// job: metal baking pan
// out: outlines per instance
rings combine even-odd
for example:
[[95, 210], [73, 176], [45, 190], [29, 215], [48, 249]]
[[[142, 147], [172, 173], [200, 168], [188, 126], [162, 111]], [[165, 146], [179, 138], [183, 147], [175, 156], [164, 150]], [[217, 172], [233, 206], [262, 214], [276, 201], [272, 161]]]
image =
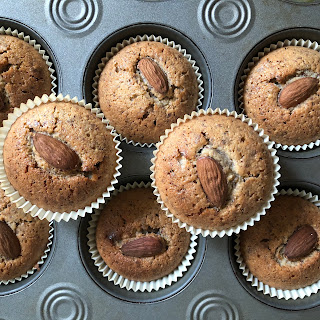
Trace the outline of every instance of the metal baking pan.
[[[57, 84], [56, 92], [92, 102], [92, 85], [95, 70], [102, 57], [115, 44], [138, 34], [159, 35], [174, 41], [187, 50], [200, 67], [204, 88], [203, 108], [216, 107], [238, 110], [238, 86], [242, 73], [248, 62], [258, 51], [272, 43], [289, 38], [302, 38], [320, 42], [320, 1], [292, 1], [270, 0], [259, 1], [247, 0], [176, 0], [159, 1], [125, 0], [22, 0], [18, 1], [2, 0], [0, 10], [0, 25], [21, 31], [35, 39], [47, 51], [56, 70]], [[93, 264], [88, 251], [86, 234], [90, 215], [75, 221], [55, 223], [54, 239], [51, 251], [40, 271], [20, 282], [0, 287], [0, 319], [11, 320], [40, 319], [46, 320], [85, 319], [194, 319], [247, 319], [311, 319], [320, 319], [320, 292], [302, 300], [279, 300], [258, 292], [243, 277], [235, 261], [233, 246], [233, 237], [215, 238], [199, 238], [196, 256], [185, 275], [172, 286], [149, 293], [137, 293], [123, 289], [104, 279]], [[311, 150], [294, 152], [279, 151], [281, 170], [281, 185], [285, 187], [296, 187], [320, 195], [320, 146]], [[136, 181], [149, 181], [150, 170], [153, 148], [143, 148], [121, 143], [123, 160], [119, 184]]]

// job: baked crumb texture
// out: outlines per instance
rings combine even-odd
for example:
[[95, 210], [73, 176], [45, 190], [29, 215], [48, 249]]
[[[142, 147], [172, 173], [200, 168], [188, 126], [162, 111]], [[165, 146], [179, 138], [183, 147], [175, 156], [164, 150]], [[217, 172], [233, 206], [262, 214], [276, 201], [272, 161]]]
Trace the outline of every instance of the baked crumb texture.
[[304, 77], [312, 77], [320, 80], [320, 52], [308, 48], [296, 46], [288, 46], [272, 51], [262, 58], [259, 61], [250, 72], [245, 82], [243, 94], [243, 107], [247, 115], [264, 130], [271, 140], [284, 145], [301, 145], [315, 141], [320, 138], [320, 85], [318, 85], [317, 92], [293, 108], [288, 109], [280, 106], [278, 98], [281, 89], [287, 84]]
[[[190, 63], [179, 51], [160, 42], [142, 41], [131, 44], [125, 47], [109, 60], [101, 74], [98, 85], [98, 96], [100, 107], [112, 126], [124, 137], [135, 142], [146, 143], [156, 143], [168, 127], [179, 118], [183, 118], [184, 114], [189, 114], [196, 109], [198, 97], [198, 85], [195, 73]], [[147, 81], [137, 67], [139, 61], [146, 57], [151, 58], [158, 64], [168, 79], [169, 90], [166, 94], [158, 93]]]
[[[221, 231], [241, 224], [257, 213], [265, 204], [271, 193], [274, 179], [274, 171], [273, 160], [269, 150], [257, 132], [239, 119], [222, 115], [201, 115], [177, 126], [168, 136], [160, 146], [155, 159], [154, 177], [156, 186], [164, 204], [175, 217], [193, 227], [208, 230], [214, 230]], [[196, 165], [197, 159], [202, 156], [210, 156], [220, 164], [227, 179], [228, 189], [227, 201], [222, 208], [214, 207], [208, 199], [202, 187], [197, 171]]]
[[7, 119], [9, 113], [12, 113], [15, 107], [20, 107], [20, 103], [26, 103], [28, 99], [33, 99], [37, 96], [41, 96], [44, 94], [50, 94], [52, 86], [49, 69], [45, 61], [36, 49], [34, 49], [31, 45], [16, 37], [7, 35], [0, 35], [0, 125], [2, 126], [3, 120]]
[[267, 214], [261, 218], [261, 220], [247, 230], [240, 233], [240, 247], [241, 255], [250, 272], [263, 283], [275, 288], [284, 290], [288, 289], [291, 290], [305, 287], [314, 283], [320, 279], [320, 251], [319, 240], [315, 249], [308, 255], [296, 261], [289, 261], [283, 253], [285, 245], [292, 234], [299, 228], [305, 225], [311, 225], [318, 234], [318, 241], [320, 234], [320, 212], [318, 207], [309, 201], [299, 197], [283, 195], [284, 196], [277, 196], [270, 209], [267, 210]]
[[[161, 209], [152, 192], [152, 188], [137, 188], [124, 191], [111, 198], [103, 209], [97, 223], [96, 236], [97, 249], [105, 262], [112, 270], [130, 280], [139, 281], [150, 281], [158, 279], [170, 273], [178, 267], [188, 250], [190, 242], [190, 234], [184, 229], [179, 228], [177, 224], [173, 224]], [[162, 253], [156, 256], [140, 258], [123, 255], [121, 251], [121, 245], [129, 240], [145, 236], [159, 236], [163, 238], [166, 244], [166, 250]]]
[[[89, 110], [77, 104], [69, 102], [50, 102], [29, 110], [18, 118], [13, 124], [4, 142], [4, 166], [9, 181], [16, 190], [27, 200], [41, 208], [55, 212], [67, 212], [84, 208], [92, 203], [106, 191], [111, 182], [116, 171], [116, 154], [115, 143], [110, 132], [98, 117]], [[62, 170], [49, 165], [41, 156], [33, 144], [33, 137], [36, 132], [46, 134], [64, 143], [70, 148], [76, 152], [80, 159], [81, 164], [77, 168], [70, 170]]]
[[46, 220], [39, 220], [41, 219], [31, 217], [31, 215], [24, 213], [22, 209], [17, 209], [15, 204], [10, 203], [9, 198], [5, 197], [3, 190], [0, 190], [0, 221], [5, 222], [13, 231], [19, 240], [21, 248], [21, 255], [14, 259], [6, 259], [0, 255], [0, 280], [4, 281], [13, 279], [27, 273], [27, 271], [35, 267], [46, 249], [49, 240], [49, 222]]

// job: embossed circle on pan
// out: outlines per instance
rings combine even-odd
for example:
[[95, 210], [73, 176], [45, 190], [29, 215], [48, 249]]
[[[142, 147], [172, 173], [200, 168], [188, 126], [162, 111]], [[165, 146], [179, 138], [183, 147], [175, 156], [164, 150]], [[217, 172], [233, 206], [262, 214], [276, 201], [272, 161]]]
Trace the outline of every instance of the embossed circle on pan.
[[190, 303], [187, 310], [186, 315], [186, 319], [189, 320], [221, 319], [222, 320], [240, 320], [238, 309], [232, 301], [232, 300], [225, 296], [221, 294], [214, 291], [208, 291], [200, 294], [195, 297]]
[[138, 0], [136, 1], [147, 2], [160, 2], [171, 1], [173, 0]]
[[60, 320], [71, 319], [76, 320], [89, 319], [89, 309], [87, 301], [82, 297], [78, 288], [71, 284], [64, 284], [58, 283], [46, 289], [40, 297], [38, 303], [37, 311], [40, 319], [45, 320]]
[[101, 0], [50, 0], [47, 7], [48, 8], [50, 17], [57, 27], [65, 31], [79, 33], [87, 31], [97, 24], [102, 11], [102, 5]]
[[224, 38], [235, 38], [242, 34], [248, 27], [252, 18], [252, 8], [247, 0], [203, 0], [200, 4], [198, 10], [198, 18], [201, 28], [210, 33]]
[[[251, 282], [247, 281], [245, 276], [242, 273], [236, 260], [235, 249], [234, 250], [236, 236], [231, 236], [233, 237], [229, 237], [228, 244], [228, 248], [229, 260], [234, 274], [239, 282], [246, 291], [252, 296], [259, 301], [269, 306], [280, 309], [294, 311], [305, 310], [317, 307], [319, 307], [320, 303], [320, 292], [313, 294], [309, 297], [304, 298], [295, 300], [291, 299], [287, 300], [269, 296], [264, 294], [251, 285]], [[320, 185], [304, 181], [282, 181], [282, 183], [277, 190], [292, 188], [290, 189], [294, 189], [305, 190], [306, 192], [310, 192], [314, 195], [320, 195]]]
[[320, 4], [320, 0], [283, 0], [281, 1], [287, 2], [292, 4], [308, 6], [309, 5], [315, 5]]
[[[197, 248], [191, 264], [188, 269], [181, 278], [170, 286], [157, 290], [159, 291], [144, 292], [128, 290], [119, 286], [115, 285], [102, 275], [102, 274], [94, 264], [94, 261], [91, 257], [87, 243], [87, 230], [91, 217], [85, 216], [80, 223], [78, 233], [78, 247], [80, 252], [80, 256], [85, 269], [94, 282], [104, 291], [114, 297], [120, 299], [118, 300], [134, 303], [152, 303], [166, 300], [173, 297], [181, 292], [194, 280], [201, 268], [205, 256], [206, 248], [206, 239], [200, 236], [197, 241]], [[130, 182], [122, 180], [121, 183]]]

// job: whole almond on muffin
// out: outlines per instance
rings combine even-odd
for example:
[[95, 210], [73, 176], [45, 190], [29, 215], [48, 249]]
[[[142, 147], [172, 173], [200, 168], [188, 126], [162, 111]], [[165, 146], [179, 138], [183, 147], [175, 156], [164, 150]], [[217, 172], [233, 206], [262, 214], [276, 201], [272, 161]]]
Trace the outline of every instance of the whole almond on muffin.
[[112, 125], [123, 138], [136, 143], [156, 143], [160, 137], [170, 125], [185, 114], [189, 114], [196, 109], [198, 98], [198, 84], [195, 72], [191, 63], [176, 49], [158, 41], [139, 41], [126, 46], [114, 55], [105, 65], [100, 76], [98, 86], [98, 99], [101, 109]]
[[117, 155], [116, 142], [111, 132], [96, 114], [77, 103], [58, 100], [41, 104], [23, 113], [12, 125], [5, 139], [3, 152], [4, 162], [4, 167], [8, 180], [25, 200], [38, 207], [52, 212], [69, 213], [89, 206], [105, 193], [114, 181], [114, 176], [117, 172]]
[[188, 250], [190, 242], [190, 234], [184, 229], [179, 228], [177, 224], [175, 224], [165, 215], [152, 192], [152, 187], [134, 187], [112, 196], [106, 205], [102, 210], [97, 223], [95, 235], [97, 249], [100, 255], [110, 269], [127, 279], [135, 281], [150, 281], [160, 279], [174, 271], [180, 264]]
[[190, 230], [204, 234], [214, 235], [218, 232], [229, 232], [263, 212], [264, 208], [271, 199], [276, 179], [274, 160], [265, 142], [254, 129], [240, 119], [224, 114], [213, 114], [209, 112], [199, 112], [190, 119], [188, 118], [174, 126], [157, 146], [152, 168], [155, 192], [158, 196], [158, 200], [174, 218], [179, 220], [181, 226], [185, 223]]
[[252, 275], [265, 284], [277, 289], [288, 290], [303, 288], [312, 284], [320, 280], [320, 254], [318, 238], [320, 234], [320, 210], [314, 203], [299, 196], [287, 195], [278, 195], [271, 205], [271, 208], [267, 210], [267, 215], [253, 226], [240, 233], [240, 250], [243, 261]]
[[312, 49], [298, 46], [288, 46], [274, 50], [262, 57], [250, 71], [244, 84], [243, 93], [243, 108], [246, 114], [250, 118], [261, 127], [271, 140], [284, 145], [301, 145], [313, 142], [320, 138], [320, 93], [319, 76], [320, 52]]

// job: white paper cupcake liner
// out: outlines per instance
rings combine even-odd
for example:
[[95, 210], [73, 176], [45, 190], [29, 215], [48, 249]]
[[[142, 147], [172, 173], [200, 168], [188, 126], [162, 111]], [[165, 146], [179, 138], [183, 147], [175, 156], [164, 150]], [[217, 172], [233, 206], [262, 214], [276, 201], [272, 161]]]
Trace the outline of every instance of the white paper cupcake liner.
[[36, 41], [31, 39], [27, 34], [27, 36], [22, 32], [20, 32], [16, 29], [13, 30], [10, 28], [5, 29], [3, 26], [0, 29], [0, 34], [3, 35], [10, 35], [18, 38], [26, 42], [35, 48], [36, 52], [37, 50], [47, 65], [49, 70], [51, 79], [52, 79], [51, 84], [52, 85], [51, 92], [55, 94], [55, 88], [57, 87], [56, 82], [56, 77], [54, 76], [55, 70], [52, 68], [53, 64], [49, 59], [50, 59], [45, 50], [41, 49], [41, 45], [36, 43]]
[[[244, 84], [247, 78], [250, 71], [257, 63], [261, 58], [270, 52], [282, 47], [291, 46], [299, 46], [309, 48], [320, 52], [320, 46], [316, 41], [312, 42], [309, 40], [298, 39], [300, 40], [295, 39], [289, 40], [287, 39], [283, 41], [279, 41], [275, 44], [272, 44], [268, 47], [264, 48], [264, 51], [258, 53], [258, 56], [255, 56], [244, 71], [244, 75], [241, 77], [241, 81], [239, 85], [238, 98], [239, 105], [239, 109], [244, 113], [243, 104], [243, 92]], [[320, 140], [316, 140], [316, 141], [301, 145], [288, 145], [277, 143], [275, 143], [275, 148], [279, 149], [280, 147], [282, 150], [295, 151], [311, 149], [315, 147], [320, 145]]]
[[49, 233], [48, 242], [45, 250], [43, 254], [40, 258], [39, 260], [33, 268], [20, 276], [13, 279], [7, 280], [0, 280], [0, 285], [6, 285], [21, 281], [22, 280], [28, 277], [36, 272], [41, 266], [45, 261], [51, 249], [52, 242], [53, 236], [53, 230], [54, 230], [53, 226], [53, 222], [50, 222], [49, 227], [50, 225]]
[[[61, 93], [57, 96], [52, 94], [49, 96], [44, 94], [41, 98], [37, 97], [33, 100], [28, 100], [26, 104], [21, 104], [19, 108], [15, 108], [13, 112], [8, 115], [8, 120], [3, 120], [3, 127], [0, 128], [0, 179], [1, 187], [5, 192], [6, 196], [10, 198], [11, 202], [15, 203], [18, 208], [22, 208], [24, 212], [28, 212], [34, 217], [45, 218], [49, 221], [54, 220], [58, 222], [62, 220], [67, 221], [71, 219], [76, 220], [79, 216], [84, 217], [86, 213], [92, 213], [94, 209], [98, 209], [100, 204], [105, 203], [105, 199], [110, 196], [110, 192], [114, 190], [114, 185], [118, 182], [117, 178], [120, 174], [119, 170], [122, 166], [120, 162], [122, 158], [120, 155], [121, 151], [119, 147], [120, 143], [117, 139], [118, 136], [113, 127], [109, 125], [107, 121], [104, 117], [103, 113], [99, 112], [99, 109], [93, 108], [91, 104], [85, 104], [85, 100], [78, 101], [77, 96], [71, 99], [69, 95], [64, 97]], [[18, 191], [13, 188], [7, 177], [3, 160], [3, 148], [5, 139], [12, 125], [19, 116], [31, 109], [44, 103], [58, 101], [71, 102], [80, 105], [95, 114], [106, 126], [106, 127], [114, 138], [116, 153], [117, 157], [115, 171], [111, 184], [107, 187], [107, 191], [102, 194], [97, 200], [84, 208], [76, 211], [66, 212], [54, 212], [37, 207], [20, 195]]]
[[[304, 297], [308, 297], [312, 294], [318, 292], [320, 288], [320, 280], [312, 285], [297, 289], [293, 290], [283, 290], [274, 288], [267, 285], [260, 281], [254, 276], [250, 272], [248, 268], [244, 262], [240, 250], [240, 239], [239, 234], [235, 240], [235, 254], [237, 258], [236, 260], [239, 265], [239, 267], [248, 282], [259, 291], [264, 293], [265, 295], [269, 295], [272, 297], [276, 297], [279, 299], [283, 299], [287, 300], [291, 299], [295, 300], [299, 298], [303, 299]], [[282, 190], [275, 195], [291, 195], [303, 198], [313, 203], [318, 207], [320, 207], [320, 202], [317, 195], [315, 196], [310, 193], [306, 193], [304, 190], [300, 191], [298, 189], [292, 190], [293, 189]]]
[[[167, 38], [163, 38], [160, 36], [150, 35], [152, 36], [145, 35], [141, 36], [139, 35], [135, 37], [130, 37], [129, 39], [117, 44], [116, 46], [111, 48], [111, 51], [106, 53], [106, 57], [103, 58], [101, 62], [98, 66], [98, 68], [95, 72], [96, 76], [94, 77], [93, 90], [93, 101], [96, 108], [100, 108], [99, 104], [98, 93], [98, 84], [100, 76], [107, 62], [116, 54], [122, 49], [126, 46], [131, 44], [135, 42], [146, 41], [153, 41], [160, 42], [173, 48], [179, 51], [191, 64], [196, 76], [198, 85], [198, 99], [196, 109], [198, 111], [202, 105], [203, 94], [202, 93], [204, 90], [203, 86], [203, 82], [201, 79], [202, 75], [199, 71], [199, 67], [196, 65], [196, 61], [192, 59], [191, 55], [186, 52], [186, 50], [181, 47], [181, 45], [177, 44], [173, 41], [171, 41]], [[120, 140], [132, 145], [136, 146], [145, 147], [151, 147], [155, 146], [155, 143], [142, 143], [130, 140], [119, 133]]]
[[[166, 130], [164, 135], [160, 137], [160, 141], [156, 145], [157, 149], [153, 152], [154, 156], [151, 160], [152, 163], [151, 170], [152, 187], [154, 188], [154, 193], [157, 197], [157, 200], [161, 207], [166, 213], [167, 216], [171, 218], [174, 223], [178, 223], [179, 227], [184, 228], [189, 232], [196, 235], [200, 234], [205, 237], [210, 236], [213, 238], [217, 236], [222, 237], [226, 235], [229, 236], [234, 233], [238, 234], [242, 230], [246, 230], [248, 226], [253, 226], [256, 221], [259, 221], [261, 216], [265, 214], [267, 209], [271, 207], [271, 202], [275, 199], [274, 196], [277, 192], [277, 187], [279, 184], [280, 172], [279, 174], [280, 167], [278, 163], [279, 159], [276, 155], [276, 151], [273, 147], [274, 142], [269, 140], [269, 136], [265, 135], [263, 129], [260, 129], [257, 124], [253, 123], [251, 119], [247, 118], [242, 114], [238, 114], [234, 111], [231, 112], [226, 109], [222, 110], [218, 108], [214, 110], [210, 108], [206, 111], [202, 109], [198, 112], [194, 112], [190, 115], [185, 115], [183, 119], [178, 119], [177, 123], [172, 124], [170, 129]], [[171, 213], [162, 200], [157, 187], [154, 174], [155, 168], [155, 162], [159, 148], [163, 143], [164, 141], [173, 130], [182, 123], [184, 123], [196, 117], [203, 115], [212, 115], [215, 114], [230, 116], [240, 120], [245, 123], [256, 131], [266, 145], [273, 160], [274, 176], [272, 190], [270, 195], [261, 209], [251, 218], [241, 224], [231, 228], [219, 231], [213, 230], [208, 230], [194, 227], [180, 220]]]
[[[141, 292], [148, 291], [146, 292], [157, 291], [176, 282], [181, 278], [191, 264], [191, 262], [194, 258], [194, 254], [196, 251], [197, 242], [196, 241], [198, 237], [195, 235], [191, 235], [189, 248], [188, 251], [178, 267], [171, 273], [161, 278], [156, 280], [143, 282], [130, 280], [120, 275], [108, 267], [100, 255], [97, 248], [95, 236], [96, 234], [96, 228], [101, 210], [96, 210], [96, 213], [92, 215], [92, 219], [89, 223], [88, 232], [87, 236], [88, 240], [89, 251], [94, 262], [95, 266], [97, 266], [99, 271], [112, 283], [128, 290], [139, 291]], [[127, 184], [126, 186], [122, 186], [117, 190], [112, 193], [112, 197], [126, 190], [137, 188], [148, 188], [152, 184], [143, 182], [139, 183], [135, 182], [132, 184]]]

